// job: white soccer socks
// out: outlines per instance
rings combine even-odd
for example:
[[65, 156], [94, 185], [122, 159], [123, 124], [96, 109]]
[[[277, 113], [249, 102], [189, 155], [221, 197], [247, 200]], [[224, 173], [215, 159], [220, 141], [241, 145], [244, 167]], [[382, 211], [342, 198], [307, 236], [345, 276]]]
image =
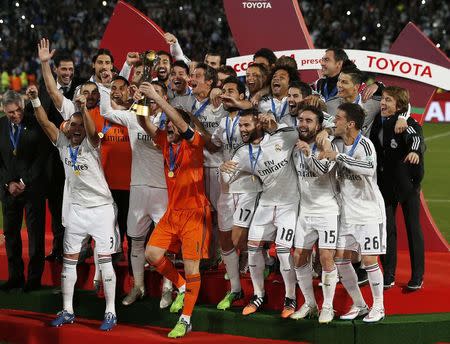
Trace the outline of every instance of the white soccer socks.
[[293, 257], [289, 248], [278, 246], [276, 248], [277, 256], [280, 262], [280, 271], [284, 281], [285, 287], [285, 296], [291, 299], [296, 300], [295, 288], [296, 286], [296, 275], [294, 270]]
[[225, 263], [226, 269], [230, 282], [231, 288], [231, 292], [237, 293], [241, 291], [241, 287], [239, 269], [239, 256], [234, 248], [231, 250], [226, 252], [222, 250], [222, 258]]
[[314, 293], [313, 285], [312, 272], [310, 263], [305, 264], [305, 265], [295, 268], [295, 271], [298, 285], [304, 297], [306, 304], [312, 307], [317, 305]]
[[364, 300], [360, 289], [358, 285], [358, 280], [357, 275], [351, 263], [351, 259], [336, 259], [336, 266], [341, 277], [341, 281], [346, 290], [352, 299], [355, 306], [360, 307], [364, 307], [366, 304]]
[[265, 265], [264, 258], [262, 252], [262, 247], [250, 246], [249, 244], [248, 248], [249, 260], [249, 266], [250, 274], [254, 290], [254, 295], [257, 295], [259, 297], [264, 297], [265, 292], [264, 289], [264, 271]]
[[61, 275], [61, 285], [63, 300], [63, 309], [72, 314], [74, 313], [73, 308], [73, 300], [74, 288], [77, 278], [77, 272], [76, 268], [77, 264], [77, 260], [70, 259], [63, 257], [63, 267]]
[[99, 267], [101, 272], [104, 291], [106, 303], [105, 313], [111, 312], [115, 315], [116, 314], [115, 309], [115, 302], [116, 280], [116, 275], [112, 264], [112, 260], [111, 256], [99, 256]]

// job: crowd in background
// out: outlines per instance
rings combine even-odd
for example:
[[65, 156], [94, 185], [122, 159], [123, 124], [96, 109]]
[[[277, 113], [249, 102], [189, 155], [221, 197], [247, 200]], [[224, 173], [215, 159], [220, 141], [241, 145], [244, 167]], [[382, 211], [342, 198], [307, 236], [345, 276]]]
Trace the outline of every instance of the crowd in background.
[[[36, 60], [36, 43], [40, 37], [48, 37], [58, 50], [64, 49], [73, 53], [77, 74], [82, 78], [88, 78], [91, 72], [90, 57], [98, 46], [117, 1], [92, 1], [86, 2], [67, 0], [51, 3], [40, 0], [7, 1], [0, 9], [0, 92], [10, 88], [18, 91], [23, 90], [31, 83], [40, 78], [39, 64]], [[435, 43], [447, 54], [450, 50], [449, 28], [450, 4], [444, 1], [413, 0], [407, 3], [381, 0], [356, 2], [348, 0], [341, 0], [337, 3], [326, 0], [312, 1], [298, 1], [315, 47], [322, 48], [333, 46], [341, 46], [348, 49], [359, 49], [379, 51], [387, 51], [394, 40], [409, 21], [413, 22]], [[208, 5], [199, 0], [189, 1], [173, 0], [155, 1], [131, 0], [127, 1], [152, 19], [166, 32], [173, 32], [179, 40], [185, 54], [195, 60], [201, 60], [207, 50], [215, 50], [227, 58], [238, 55], [225, 15], [222, 1], [208, 1]], [[90, 30], [85, 30], [87, 24]]]

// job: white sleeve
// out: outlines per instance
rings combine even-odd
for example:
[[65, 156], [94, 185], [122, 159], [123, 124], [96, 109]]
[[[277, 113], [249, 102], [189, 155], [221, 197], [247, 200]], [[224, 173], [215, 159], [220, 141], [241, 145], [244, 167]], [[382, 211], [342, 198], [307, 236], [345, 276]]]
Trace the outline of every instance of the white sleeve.
[[64, 134], [61, 130], [58, 130], [58, 134], [56, 142], [54, 144], [57, 148], [61, 148], [66, 146], [70, 143], [66, 136]]
[[245, 169], [245, 165], [242, 154], [243, 154], [243, 149], [238, 149], [235, 153], [232, 159], [232, 161], [236, 162], [238, 164], [236, 169], [233, 173], [223, 172], [220, 171], [220, 182], [227, 184], [229, 184], [236, 180], [238, 176], [239, 176], [241, 171], [252, 172]]
[[223, 129], [220, 125], [219, 127], [217, 127], [211, 137], [211, 141], [214, 145], [218, 147], [222, 147], [222, 142], [221, 138], [223, 135]]
[[338, 153], [336, 160], [337, 162], [351, 171], [357, 174], [362, 175], [373, 176], [376, 172], [376, 155], [375, 150], [372, 144], [365, 140], [364, 145], [364, 156], [357, 159], [348, 155], [344, 153]]
[[118, 110], [110, 109], [109, 111], [101, 115], [105, 118], [111, 122], [127, 127], [129, 127], [129, 116], [131, 116], [131, 114], [126, 110]]
[[132, 66], [128, 65], [129, 64], [125, 61], [121, 70], [119, 74], [121, 76], [129, 80], [129, 79], [131, 72]]
[[183, 60], [185, 63], [189, 65], [191, 62], [191, 60], [187, 57], [184, 54], [180, 45], [178, 41], [174, 44], [170, 45], [170, 52], [174, 60], [175, 61], [179, 60]]
[[71, 101], [65, 97], [63, 97], [63, 101], [62, 104], [61, 109], [58, 109], [58, 110], [63, 118], [65, 120], [69, 120], [72, 114], [76, 112], [75, 104]]
[[329, 161], [328, 159], [324, 159], [320, 160], [316, 157], [311, 154], [307, 157], [305, 157], [305, 160], [310, 170], [311, 170], [318, 175], [324, 175], [328, 173], [332, 170], [336, 163], [335, 161]]

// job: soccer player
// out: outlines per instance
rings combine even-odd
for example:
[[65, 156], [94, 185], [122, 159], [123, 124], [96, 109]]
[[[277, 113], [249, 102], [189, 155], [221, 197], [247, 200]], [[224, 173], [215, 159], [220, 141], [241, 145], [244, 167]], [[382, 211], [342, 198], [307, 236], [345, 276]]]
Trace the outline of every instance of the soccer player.
[[323, 148], [322, 142], [316, 140], [316, 135], [321, 131], [324, 117], [322, 111], [314, 107], [310, 106], [299, 110], [298, 121], [299, 140], [294, 151], [293, 156], [299, 182], [301, 207], [296, 229], [294, 243], [295, 248], [294, 259], [295, 268], [298, 284], [305, 298], [305, 302], [299, 310], [290, 316], [294, 319], [301, 319], [318, 315], [318, 308], [313, 289], [311, 266], [309, 262], [314, 244], [318, 240], [319, 255], [322, 268], [322, 288], [324, 299], [319, 318], [319, 323], [329, 323], [334, 319], [333, 301], [337, 278], [337, 271], [334, 261], [334, 256], [337, 242], [339, 206], [338, 201], [338, 187], [336, 176], [335, 162], [319, 158]]
[[[139, 124], [133, 111], [110, 109], [104, 116], [107, 120], [128, 128], [132, 153], [130, 196], [130, 202], [127, 221], [127, 233], [132, 241], [130, 257], [134, 280], [134, 286], [130, 292], [121, 303], [128, 306], [145, 295], [144, 275], [145, 253], [145, 241], [152, 222], [157, 224], [167, 209], [167, 188], [164, 177], [163, 157], [161, 152]], [[120, 76], [113, 81], [111, 95], [117, 95], [116, 89], [123, 89], [122, 98], [111, 97], [117, 105], [124, 105], [123, 101], [128, 99], [128, 81]], [[169, 306], [172, 301], [172, 287], [170, 281], [164, 279], [160, 307], [165, 308]], [[158, 127], [164, 127], [164, 116], [158, 105], [153, 102], [151, 106], [151, 122]], [[157, 81], [152, 81], [153, 87], [167, 101], [167, 90], [164, 84]]]
[[242, 140], [245, 144], [237, 149], [231, 161], [225, 162], [221, 169], [225, 181], [229, 181], [238, 176], [242, 171], [253, 174], [253, 182], [258, 182], [257, 178], [261, 179], [263, 186], [263, 190], [249, 230], [248, 239], [249, 263], [250, 273], [254, 290], [254, 295], [247, 306], [243, 310], [243, 315], [248, 315], [257, 311], [262, 305], [265, 297], [264, 280], [264, 272], [265, 264], [262, 251], [264, 243], [275, 241], [277, 255], [280, 261], [280, 268], [285, 286], [285, 301], [281, 316], [287, 319], [296, 309], [296, 297], [295, 292], [296, 280], [293, 265], [293, 258], [290, 252], [293, 242], [298, 210], [299, 192], [292, 157], [292, 152], [298, 139], [298, 134], [295, 129], [287, 127], [279, 127], [273, 116], [268, 114], [260, 114], [258, 118], [251, 112], [245, 112], [240, 115], [239, 126]]
[[168, 96], [169, 100], [178, 97], [188, 96], [191, 94], [191, 90], [188, 84], [189, 80], [189, 68], [185, 62], [181, 60], [174, 62], [172, 68], [170, 76], [170, 82], [168, 88]]
[[[218, 202], [218, 214], [219, 240], [224, 261], [231, 288], [217, 306], [218, 309], [227, 310], [233, 302], [243, 298], [240, 280], [239, 263], [240, 255], [244, 262], [248, 256], [247, 245], [248, 230], [256, 207], [259, 193], [262, 189], [260, 182], [254, 182], [250, 173], [240, 173], [237, 179], [228, 184], [221, 182], [221, 192]], [[222, 119], [212, 138], [212, 144], [223, 149], [223, 161], [230, 161], [234, 151], [242, 142], [238, 124], [242, 113], [237, 106], [239, 101], [245, 100], [245, 86], [235, 77], [229, 77], [224, 80], [222, 101], [224, 109], [230, 112]]]
[[312, 94], [312, 90], [310, 86], [303, 82], [292, 82], [289, 84], [288, 93], [287, 99], [289, 108], [289, 116], [284, 116], [281, 122], [293, 128], [297, 128], [297, 118], [300, 107], [303, 103], [304, 99]]
[[[258, 98], [259, 102], [259, 94], [265, 88], [269, 74], [268, 68], [263, 64], [259, 63], [255, 63], [247, 67], [245, 80], [248, 92], [247, 98], [252, 101], [254, 97]], [[267, 91], [268, 93], [268, 86]]]
[[[329, 148], [323, 156], [331, 161], [336, 161], [338, 166], [338, 178], [341, 195], [341, 207], [340, 226], [337, 245], [336, 264], [342, 283], [352, 299], [353, 304], [349, 312], [342, 316], [341, 319], [350, 320], [365, 315], [363, 322], [376, 322], [382, 320], [385, 315], [383, 297], [383, 275], [378, 264], [378, 256], [386, 253], [386, 235], [384, 201], [378, 187], [376, 171], [377, 159], [375, 149], [372, 142], [362, 134], [365, 114], [363, 109], [359, 105], [351, 103], [344, 103], [339, 106], [335, 119], [335, 135], [340, 138], [333, 141], [338, 148], [339, 153]], [[360, 251], [362, 256], [362, 262], [367, 272], [373, 299], [373, 304], [370, 313], [357, 283], [357, 276], [351, 263], [352, 251]]]
[[119, 234], [116, 228], [116, 217], [113, 199], [105, 179], [100, 159], [100, 139], [86, 107], [87, 99], [82, 95], [76, 99], [81, 112], [74, 113], [69, 120], [69, 128], [67, 137], [49, 120], [41, 104], [35, 87], [31, 86], [27, 93], [31, 99], [37, 120], [51, 141], [59, 149], [61, 159], [64, 165], [66, 175], [63, 220], [65, 226], [63, 268], [61, 276], [61, 284], [63, 299], [63, 309], [51, 323], [52, 326], [61, 326], [68, 323], [73, 323], [75, 319], [72, 302], [74, 289], [77, 277], [76, 265], [83, 241], [90, 236], [94, 237], [99, 259], [99, 268], [101, 273], [106, 302], [104, 321], [100, 326], [100, 330], [109, 331], [118, 323], [115, 311], [115, 300], [116, 278], [112, 263], [111, 254], [116, 252], [120, 244]]
[[[188, 114], [181, 110], [176, 110], [171, 106], [158, 94], [150, 83], [144, 82], [140, 87], [141, 94], [154, 100], [166, 114], [168, 119], [165, 130], [160, 129], [151, 122], [149, 118], [138, 117], [139, 122], [157, 145], [161, 147], [165, 161], [164, 170], [168, 192], [168, 208], [151, 235], [145, 254], [147, 261], [155, 267], [158, 272], [172, 281], [179, 291], [177, 298], [172, 304], [171, 311], [175, 312], [183, 308], [181, 316], [174, 329], [167, 335], [172, 338], [181, 337], [191, 330], [191, 316], [200, 288], [200, 280], [199, 265], [200, 259], [208, 257], [208, 249], [211, 225], [210, 205], [205, 194], [203, 179], [203, 153], [204, 141], [200, 135], [189, 126], [190, 118]], [[174, 266], [165, 256], [166, 251], [177, 252], [181, 243], [186, 280], [178, 273]]]
[[399, 116], [408, 111], [409, 101], [409, 93], [405, 88], [391, 86], [384, 89], [381, 101], [381, 115], [375, 119], [371, 135], [372, 140], [376, 148], [378, 160], [378, 183], [386, 204], [387, 236], [387, 252], [381, 261], [383, 265], [384, 275], [384, 288], [391, 288], [395, 283], [395, 275], [397, 259], [396, 222], [395, 216], [398, 203], [400, 203], [403, 211], [406, 226], [410, 252], [411, 272], [411, 278], [407, 285], [409, 290], [419, 290], [422, 286], [425, 263], [423, 234], [419, 219], [420, 207], [420, 184], [424, 174], [424, 153], [425, 149], [421, 126], [412, 118], [407, 119], [408, 129], [401, 134], [396, 134], [394, 126]]

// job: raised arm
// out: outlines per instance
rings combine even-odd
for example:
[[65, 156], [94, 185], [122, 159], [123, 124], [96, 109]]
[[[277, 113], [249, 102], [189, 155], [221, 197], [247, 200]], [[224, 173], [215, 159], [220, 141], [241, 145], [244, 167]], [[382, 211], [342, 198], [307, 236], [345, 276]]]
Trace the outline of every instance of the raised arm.
[[90, 115], [86, 106], [86, 99], [84, 95], [80, 95], [76, 97], [76, 102], [78, 105], [82, 114], [83, 118], [84, 127], [86, 132], [86, 135], [88, 139], [92, 146], [97, 147], [99, 146], [100, 140], [96, 130], [95, 124]]
[[26, 93], [30, 100], [34, 109], [36, 119], [42, 128], [45, 133], [49, 138], [51, 142], [55, 144], [58, 136], [59, 131], [57, 127], [49, 120], [47, 114], [42, 106], [38, 96], [38, 92], [37, 87], [33, 85], [27, 88]]
[[[153, 138], [155, 137], [157, 133], [158, 127], [151, 122], [149, 116], [144, 116], [136, 115], [137, 120], [139, 124], [150, 137]], [[134, 101], [138, 102], [141, 98], [141, 92], [138, 90], [136, 90], [133, 96]]]
[[189, 125], [184, 121], [182, 117], [175, 108], [171, 106], [168, 102], [157, 93], [152, 85], [148, 82], [143, 82], [139, 89], [143, 95], [154, 100], [171, 121], [177, 128], [181, 133], [185, 133], [189, 129]]
[[43, 38], [38, 44], [38, 54], [41, 64], [42, 72], [45, 85], [50, 97], [54, 104], [57, 109], [61, 109], [62, 107], [64, 97], [57, 88], [56, 82], [53, 76], [50, 65], [49, 61], [54, 56], [55, 50], [50, 51], [49, 46], [50, 44], [48, 39]]

